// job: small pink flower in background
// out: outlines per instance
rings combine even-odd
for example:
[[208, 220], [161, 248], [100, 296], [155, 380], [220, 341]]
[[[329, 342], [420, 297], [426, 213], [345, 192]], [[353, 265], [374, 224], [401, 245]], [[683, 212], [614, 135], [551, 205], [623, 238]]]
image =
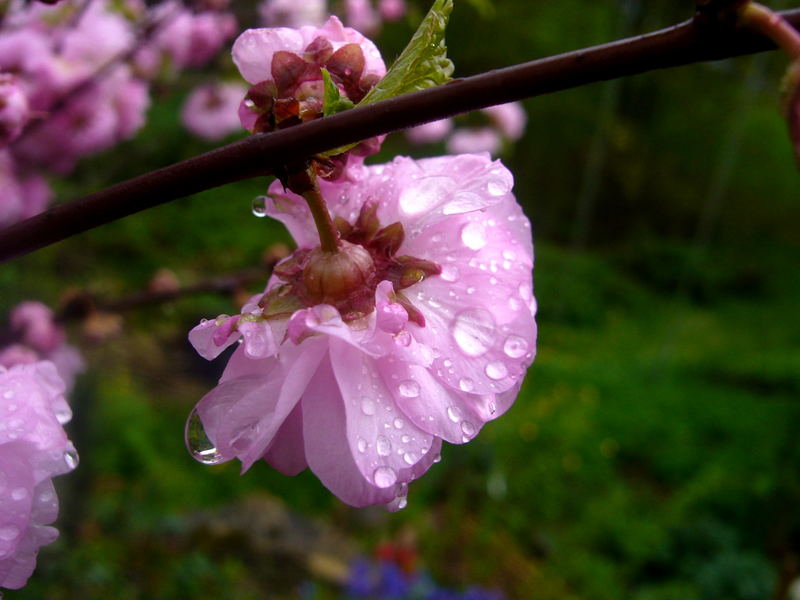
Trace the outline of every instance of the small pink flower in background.
[[408, 129], [404, 132], [409, 141], [418, 145], [438, 142], [446, 138], [452, 130], [454, 125], [452, 119], [448, 118], [427, 123], [414, 127]]
[[344, 0], [344, 4], [345, 22], [351, 27], [359, 31], [371, 34], [376, 32], [380, 27], [380, 17], [373, 7], [370, 0]]
[[9, 150], [0, 149], [0, 226], [6, 226], [39, 213], [46, 207], [50, 200], [51, 192], [49, 187], [43, 178], [35, 174], [22, 174], [18, 168]]
[[193, 90], [185, 102], [181, 114], [181, 118], [184, 125], [191, 133], [208, 140], [219, 140], [236, 131], [241, 131], [241, 124], [238, 115], [239, 105], [247, 90], [243, 85], [228, 83], [221, 84], [207, 84], [199, 86]]
[[446, 143], [447, 152], [462, 153], [486, 152], [495, 155], [500, 151], [503, 142], [497, 132], [493, 129], [488, 127], [474, 128], [457, 128], [448, 139]]
[[258, 10], [262, 23], [266, 27], [298, 27], [306, 25], [313, 26], [320, 26], [325, 22], [327, 15], [327, 0], [304, 0], [300, 2], [296, 0], [265, 0], [259, 4]]
[[0, 73], [0, 147], [4, 146], [19, 136], [28, 120], [30, 113], [28, 99], [16, 77], [9, 74]]
[[77, 349], [67, 344], [63, 328], [55, 322], [52, 310], [42, 303], [35, 301], [26, 301], [19, 304], [11, 311], [9, 319], [10, 332], [14, 343], [4, 348], [0, 348], [0, 367], [10, 368], [18, 364], [26, 364], [46, 360], [53, 364], [57, 368], [59, 376], [67, 391], [72, 389], [76, 375], [84, 370], [85, 365]]
[[396, 21], [403, 17], [406, 13], [407, 8], [406, 5], [405, 0], [379, 0], [378, 9], [381, 16], [385, 21]]
[[482, 112], [487, 115], [492, 123], [505, 138], [511, 141], [515, 141], [522, 137], [527, 123], [527, 116], [521, 102], [513, 102], [484, 108]]
[[21, 364], [8, 369], [0, 365], [0, 472], [3, 476], [3, 485], [0, 489], [0, 587], [15, 589], [23, 587], [34, 570], [39, 548], [52, 542], [58, 535], [57, 530], [49, 526], [56, 518], [58, 511], [58, 501], [52, 482], [53, 477], [71, 471], [77, 464], [77, 455], [62, 426], [71, 419], [71, 411], [64, 398], [64, 384], [52, 363], [45, 361], [28, 364]]
[[342, 238], [342, 250], [336, 253], [322, 253], [310, 212], [301, 198], [273, 183], [267, 213], [283, 222], [299, 245], [298, 250], [277, 266], [264, 294], [253, 297], [239, 315], [201, 322], [188, 336], [199, 353], [209, 360], [241, 338], [218, 385], [198, 403], [187, 424], [187, 443], [197, 459], [210, 463], [239, 458], [245, 470], [261, 457], [282, 473], [296, 474], [308, 466], [335, 495], [353, 506], [384, 504], [393, 509], [404, 507], [408, 484], [425, 472], [438, 458], [442, 440], [459, 444], [472, 440], [484, 423], [503, 414], [512, 404], [535, 353], [536, 331], [532, 278], [533, 254], [530, 225], [511, 192], [513, 180], [507, 169], [485, 155], [461, 155], [416, 161], [402, 156], [387, 164], [360, 168], [345, 180], [319, 183]]

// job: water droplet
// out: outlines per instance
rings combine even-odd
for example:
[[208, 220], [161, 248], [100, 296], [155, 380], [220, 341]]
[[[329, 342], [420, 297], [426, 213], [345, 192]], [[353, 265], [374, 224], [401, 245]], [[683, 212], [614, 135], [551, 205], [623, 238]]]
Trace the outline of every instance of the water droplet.
[[475, 211], [485, 207], [487, 203], [481, 196], [472, 192], [461, 192], [452, 196], [451, 200], [443, 207], [442, 212], [445, 215], [449, 215], [458, 214]]
[[397, 429], [402, 429], [404, 425], [404, 421], [400, 418], [395, 418], [393, 422], [394, 427]]
[[67, 423], [71, 420], [72, 414], [71, 409], [67, 405], [63, 405], [55, 410], [54, 413], [59, 424], [63, 425]]
[[225, 459], [213, 443], [208, 438], [197, 410], [193, 409], [187, 420], [185, 428], [185, 444], [191, 455], [197, 461], [208, 465], [221, 463]]
[[377, 453], [381, 456], [388, 456], [391, 452], [391, 443], [388, 438], [382, 435], [379, 435], [376, 440], [376, 449]]
[[407, 502], [408, 504], [407, 498], [406, 496], [402, 496], [395, 499], [393, 508], [397, 510], [401, 510], [407, 507]]
[[401, 441], [406, 444], [410, 442], [412, 438], [411, 437], [411, 436], [406, 434], [401, 437]]
[[6, 399], [10, 399], [14, 397], [14, 391], [9, 389], [10, 390], [6, 390], [3, 394], [3, 398]]
[[414, 398], [418, 397], [420, 392], [420, 388], [419, 384], [415, 381], [411, 380], [407, 380], [399, 383], [398, 390], [401, 397], [408, 398]]
[[261, 218], [267, 215], [267, 196], [256, 196], [253, 201], [251, 207], [252, 214], [257, 217]]
[[462, 391], [467, 392], [471, 392], [474, 388], [474, 383], [471, 379], [467, 378], [463, 378], [459, 380], [459, 387]]
[[79, 463], [79, 457], [75, 448], [70, 445], [64, 453], [63, 458], [66, 465], [70, 470], [76, 468]]
[[516, 258], [516, 254], [513, 250], [506, 249], [502, 251], [502, 255], [504, 259], [512, 261]]
[[362, 411], [365, 415], [370, 416], [374, 415], [376, 411], [376, 407], [374, 401], [366, 397], [362, 398], [361, 407]]
[[435, 456], [432, 462], [434, 464], [441, 462], [441, 454], [437, 454], [436, 458]]
[[490, 378], [494, 380], [498, 380], [502, 379], [506, 377], [508, 373], [506, 366], [500, 361], [496, 361], [490, 363], [486, 365], [485, 370], [486, 375]]
[[472, 250], [479, 250], [485, 246], [487, 242], [485, 227], [482, 223], [476, 222], [469, 222], [462, 227], [461, 234], [461, 239], [465, 246]]
[[502, 180], [496, 179], [490, 179], [486, 187], [488, 193], [492, 196], [501, 196], [508, 192], [508, 187]]
[[364, 453], [366, 451], [367, 447], [367, 442], [363, 438], [359, 437], [357, 441], [357, 448], [360, 453]]
[[463, 421], [461, 424], [461, 428], [463, 435], [469, 439], [475, 436], [476, 428], [472, 423], [468, 421]]
[[447, 199], [454, 184], [453, 180], [447, 177], [426, 177], [415, 182], [405, 188], [401, 193], [398, 200], [399, 205], [402, 211], [409, 215], [413, 215], [427, 212]]
[[472, 357], [480, 356], [486, 353], [494, 343], [495, 335], [495, 323], [492, 314], [487, 310], [480, 308], [466, 309], [457, 315], [453, 325], [452, 334], [456, 343], [463, 353]]
[[460, 422], [463, 418], [463, 414], [460, 408], [456, 406], [449, 406], [446, 411], [448, 418], [454, 423]]
[[11, 497], [14, 501], [18, 501], [22, 500], [27, 497], [28, 491], [24, 488], [15, 488], [11, 493]]
[[7, 541], [11, 541], [17, 538], [20, 534], [20, 528], [13, 526], [5, 526], [0, 528], [0, 539]]
[[412, 337], [410, 333], [406, 331], [401, 331], [394, 336], [394, 341], [396, 345], [403, 347], [408, 347], [412, 341]]
[[528, 349], [528, 342], [523, 338], [516, 335], [510, 335], [506, 340], [503, 347], [505, 354], [511, 358], [519, 358], [525, 355]]
[[418, 459], [417, 455], [411, 452], [408, 452], [404, 454], [403, 459], [408, 465], [414, 465], [418, 460]]
[[397, 480], [397, 473], [390, 467], [383, 466], [376, 469], [373, 474], [373, 479], [376, 486], [380, 488], [386, 488], [392, 486]]

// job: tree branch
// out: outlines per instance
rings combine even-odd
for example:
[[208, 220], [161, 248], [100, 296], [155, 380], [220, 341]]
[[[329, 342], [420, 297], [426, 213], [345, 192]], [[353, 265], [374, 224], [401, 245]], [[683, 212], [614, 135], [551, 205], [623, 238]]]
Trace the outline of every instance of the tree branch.
[[[648, 34], [521, 64], [454, 81], [442, 86], [408, 94], [272, 133], [255, 135], [198, 156], [115, 185], [72, 202], [60, 205], [0, 232], [0, 262], [26, 254], [76, 234], [175, 199], [244, 179], [270, 174], [283, 165], [302, 161], [312, 155], [371, 137], [480, 108], [654, 70], [750, 54], [774, 48], [774, 44], [762, 36], [747, 30], [724, 26], [707, 19], [692, 20]], [[779, 13], [797, 29], [800, 25], [800, 8]]]

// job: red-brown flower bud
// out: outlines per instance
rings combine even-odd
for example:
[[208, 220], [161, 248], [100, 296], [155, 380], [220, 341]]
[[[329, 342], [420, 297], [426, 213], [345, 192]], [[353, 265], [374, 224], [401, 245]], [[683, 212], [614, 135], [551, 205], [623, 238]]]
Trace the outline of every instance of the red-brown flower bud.
[[361, 246], [342, 241], [340, 250], [329, 252], [318, 248], [313, 250], [303, 271], [303, 281], [306, 292], [316, 303], [324, 303], [336, 306], [365, 292], [372, 293], [373, 288], [372, 281], [375, 276], [375, 266], [369, 252]]

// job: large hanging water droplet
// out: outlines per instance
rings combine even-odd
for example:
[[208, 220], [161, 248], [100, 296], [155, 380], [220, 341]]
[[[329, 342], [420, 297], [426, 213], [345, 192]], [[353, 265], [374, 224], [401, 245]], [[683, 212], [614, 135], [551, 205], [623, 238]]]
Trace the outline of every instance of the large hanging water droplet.
[[376, 486], [380, 488], [386, 488], [392, 486], [397, 480], [397, 473], [390, 467], [383, 466], [376, 469], [373, 474], [373, 480]]
[[526, 354], [528, 348], [528, 344], [526, 340], [520, 336], [516, 335], [511, 335], [507, 337], [503, 347], [505, 354], [511, 358], [520, 358]]
[[460, 422], [463, 418], [463, 414], [460, 408], [456, 406], [449, 406], [446, 410], [447, 415], [450, 420], [454, 423]]
[[185, 429], [185, 444], [191, 456], [199, 462], [207, 465], [218, 464], [224, 460], [223, 455], [218, 451], [216, 447], [208, 438], [197, 410], [193, 409], [186, 422]]
[[467, 378], [463, 378], [459, 380], [459, 387], [462, 391], [467, 392], [471, 392], [474, 388], [474, 383], [471, 379]]
[[391, 452], [392, 447], [389, 439], [382, 435], [379, 435], [376, 440], [376, 449], [377, 453], [381, 456], [388, 456]]
[[399, 383], [398, 389], [400, 396], [406, 398], [414, 398], [418, 397], [420, 392], [420, 388], [419, 384], [415, 381], [411, 380], [407, 380]]
[[475, 436], [476, 430], [475, 426], [469, 421], [463, 421], [461, 424], [461, 428], [463, 436], [462, 441], [466, 443], [472, 439]]
[[257, 217], [261, 218], [267, 216], [267, 197], [262, 195], [263, 196], [256, 196], [253, 201], [251, 207], [252, 214]]
[[485, 354], [493, 345], [495, 337], [495, 323], [492, 314], [487, 310], [480, 308], [466, 309], [457, 315], [453, 324], [452, 335], [456, 343], [463, 353], [469, 356], [476, 357]]

